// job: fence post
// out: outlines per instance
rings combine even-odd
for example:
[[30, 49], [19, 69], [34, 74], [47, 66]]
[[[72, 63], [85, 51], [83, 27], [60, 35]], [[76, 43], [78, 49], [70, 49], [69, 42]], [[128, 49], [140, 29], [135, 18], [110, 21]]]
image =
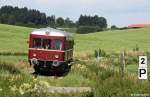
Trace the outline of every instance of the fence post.
[[100, 50], [98, 48], [98, 56], [97, 57], [99, 63], [100, 57]]
[[125, 69], [125, 51], [124, 49], [121, 53], [120, 58], [121, 63], [120, 66], [120, 72], [122, 79], [124, 77]]

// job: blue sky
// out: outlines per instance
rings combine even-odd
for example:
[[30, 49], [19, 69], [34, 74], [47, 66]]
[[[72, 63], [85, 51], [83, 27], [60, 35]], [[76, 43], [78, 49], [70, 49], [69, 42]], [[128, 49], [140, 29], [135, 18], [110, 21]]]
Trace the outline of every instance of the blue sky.
[[97, 15], [105, 17], [107, 19], [108, 23], [109, 26], [114, 25], [116, 25], [120, 27], [126, 26], [130, 24], [143, 23], [150, 23], [150, 0], [0, 0], [0, 7], [5, 5], [9, 5], [21, 7], [27, 7], [31, 9], [36, 9], [42, 12], [45, 12], [47, 16], [51, 15], [55, 15], [58, 17], [60, 16], [65, 18], [68, 17], [75, 21], [79, 18], [80, 14], [94, 15], [97, 14]]

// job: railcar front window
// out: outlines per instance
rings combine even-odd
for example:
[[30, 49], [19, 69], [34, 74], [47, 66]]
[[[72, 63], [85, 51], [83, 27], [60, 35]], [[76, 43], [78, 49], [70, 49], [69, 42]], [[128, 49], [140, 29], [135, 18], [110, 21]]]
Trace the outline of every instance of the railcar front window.
[[51, 40], [47, 39], [43, 39], [43, 43], [42, 47], [45, 49], [51, 49]]
[[37, 38], [33, 39], [33, 42], [32, 47], [35, 48], [41, 48], [41, 39], [40, 38]]
[[60, 40], [52, 40], [51, 45], [52, 46], [51, 49], [56, 50], [61, 50], [62, 48], [62, 41]]

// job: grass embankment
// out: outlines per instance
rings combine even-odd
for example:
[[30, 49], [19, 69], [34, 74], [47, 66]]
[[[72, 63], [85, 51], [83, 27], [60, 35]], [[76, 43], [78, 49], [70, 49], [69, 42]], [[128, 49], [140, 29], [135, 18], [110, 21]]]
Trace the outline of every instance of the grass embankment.
[[[64, 97], [62, 96], [69, 97], [75, 97], [84, 95], [88, 95], [87, 94], [77, 93], [78, 94], [73, 93], [67, 94], [58, 94], [60, 93], [51, 94], [47, 91], [49, 86], [92, 86], [93, 83], [87, 78], [78, 72], [80, 71], [78, 70], [83, 71], [78, 65], [73, 66], [71, 71], [68, 75], [61, 79], [52, 78], [48, 77], [43, 79], [44, 78], [34, 78], [31, 73], [30, 69], [27, 63], [23, 60], [17, 60], [16, 58], [15, 61], [13, 61], [14, 59], [8, 61], [1, 57], [0, 64], [0, 96], [7, 97], [21, 97], [19, 96], [28, 97]], [[77, 71], [78, 73], [78, 74], [76, 73]]]
[[[86, 62], [80, 62], [80, 61], [72, 66], [71, 70], [68, 75], [67, 75], [62, 79], [48, 79], [50, 78], [43, 79], [37, 78], [39, 79], [34, 79], [29, 73], [25, 72], [23, 68], [14, 63], [10, 63], [0, 62], [0, 73], [1, 71], [0, 77], [1, 81], [0, 82], [0, 96], [11, 97], [9, 96], [16, 97], [21, 97], [19, 96], [28, 97], [53, 97], [64, 97], [62, 96], [69, 97], [119, 97], [131, 97], [132, 94], [137, 94], [135, 93], [142, 94], [149, 94], [150, 88], [150, 80], [145, 81], [145, 83], [141, 83], [136, 77], [131, 74], [127, 73], [125, 74], [124, 78], [122, 78], [118, 71], [114, 70], [111, 68], [112, 64], [110, 61], [108, 65], [108, 61], [106, 60], [107, 61], [95, 62], [88, 61]], [[92, 87], [92, 91], [91, 93], [61, 94], [50, 94], [46, 91], [48, 87], [49, 86], [88, 86]], [[107, 68], [103, 67], [106, 66]]]

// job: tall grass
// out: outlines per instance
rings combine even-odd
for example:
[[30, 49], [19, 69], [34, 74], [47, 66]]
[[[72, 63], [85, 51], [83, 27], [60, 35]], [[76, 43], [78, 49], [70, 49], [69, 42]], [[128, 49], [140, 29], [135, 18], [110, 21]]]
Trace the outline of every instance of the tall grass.
[[[114, 61], [113, 64], [111, 62], [113, 61], [107, 60], [103, 61], [99, 61], [101, 62], [94, 61], [96, 62], [90, 61], [79, 62], [73, 70], [72, 72], [78, 71], [77, 74], [79, 73], [80, 74], [91, 81], [92, 85], [91, 86], [93, 89], [92, 94], [93, 92], [94, 97], [130, 97], [135, 94], [145, 94], [143, 93], [150, 95], [150, 81], [148, 80], [147, 80], [143, 83], [137, 78], [137, 74], [136, 76], [131, 72], [125, 72], [125, 76], [122, 78], [118, 70], [113, 69], [111, 65], [112, 65], [116, 62], [117, 62], [118, 65], [118, 62], [119, 61]], [[116, 69], [119, 69], [119, 67], [117, 66], [118, 68]], [[108, 67], [105, 67], [106, 66]]]
[[[1, 92], [0, 95], [4, 95], [7, 97], [11, 95], [20, 97], [20, 96], [27, 97], [35, 97], [33, 96], [41, 97], [42, 94], [42, 97], [64, 97], [62, 96], [69, 97], [118, 97], [129, 97], [133, 94], [140, 93], [145, 93], [149, 94], [150, 88], [150, 84], [149, 80], [145, 81], [146, 82], [142, 84], [136, 77], [128, 72], [126, 72], [124, 78], [122, 78], [117, 70], [112, 69], [111, 65], [112, 59], [104, 59], [98, 62], [96, 61], [89, 61], [91, 60], [85, 61], [76, 61], [72, 66], [71, 70], [68, 75], [61, 79], [52, 79], [46, 78], [48, 79], [42, 79], [38, 78], [36, 83], [34, 81], [32, 77], [32, 76], [25, 72], [20, 71], [22, 69], [14, 66], [18, 66], [20, 65], [9, 64], [4, 63], [6, 64], [1, 66], [6, 69], [0, 69], [0, 70], [4, 70], [9, 71], [10, 75], [6, 76], [2, 76], [0, 73], [0, 85], [2, 89], [6, 91]], [[92, 92], [86, 93], [82, 93], [60, 94], [54, 93], [56, 94], [50, 94], [46, 92], [41, 92], [43, 93], [39, 94], [36, 92], [25, 92], [25, 94], [20, 94], [19, 89], [25, 85], [26, 88], [26, 84], [35, 88], [35, 84], [37, 84], [41, 81], [48, 82], [49, 85], [56, 86], [89, 86], [92, 88]], [[12, 92], [11, 89], [15, 88], [16, 87], [17, 87], [16, 92]], [[12, 87], [10, 88], [6, 88], [10, 86]], [[15, 72], [19, 70], [20, 72]], [[114, 63], [118, 61], [114, 61]], [[29, 90], [33, 90], [31, 89], [29, 88]], [[3, 62], [0, 63], [3, 64], [3, 63]]]
[[13, 64], [0, 61], [0, 73], [3, 74], [7, 73], [10, 74], [20, 74], [21, 72], [18, 68], [13, 65]]
[[[34, 79], [29, 73], [21, 71], [23, 70], [19, 68], [21, 67], [15, 67], [20, 65], [15, 65], [14, 63], [4, 62], [5, 61], [0, 61], [0, 73], [1, 71], [0, 78], [0, 97], [35, 97], [70, 97], [87, 97], [92, 94], [87, 92], [85, 93], [78, 93], [62, 94], [56, 93], [52, 94], [47, 91], [49, 86], [51, 85], [60, 86], [89, 86], [90, 82], [89, 84], [90, 81], [82, 76], [82, 74], [78, 75], [74, 73], [76, 72], [73, 73], [73, 70], [69, 75], [62, 79], [54, 79], [50, 80]], [[8, 72], [6, 75], [6, 71]], [[90, 97], [92, 97], [91, 95]]]

